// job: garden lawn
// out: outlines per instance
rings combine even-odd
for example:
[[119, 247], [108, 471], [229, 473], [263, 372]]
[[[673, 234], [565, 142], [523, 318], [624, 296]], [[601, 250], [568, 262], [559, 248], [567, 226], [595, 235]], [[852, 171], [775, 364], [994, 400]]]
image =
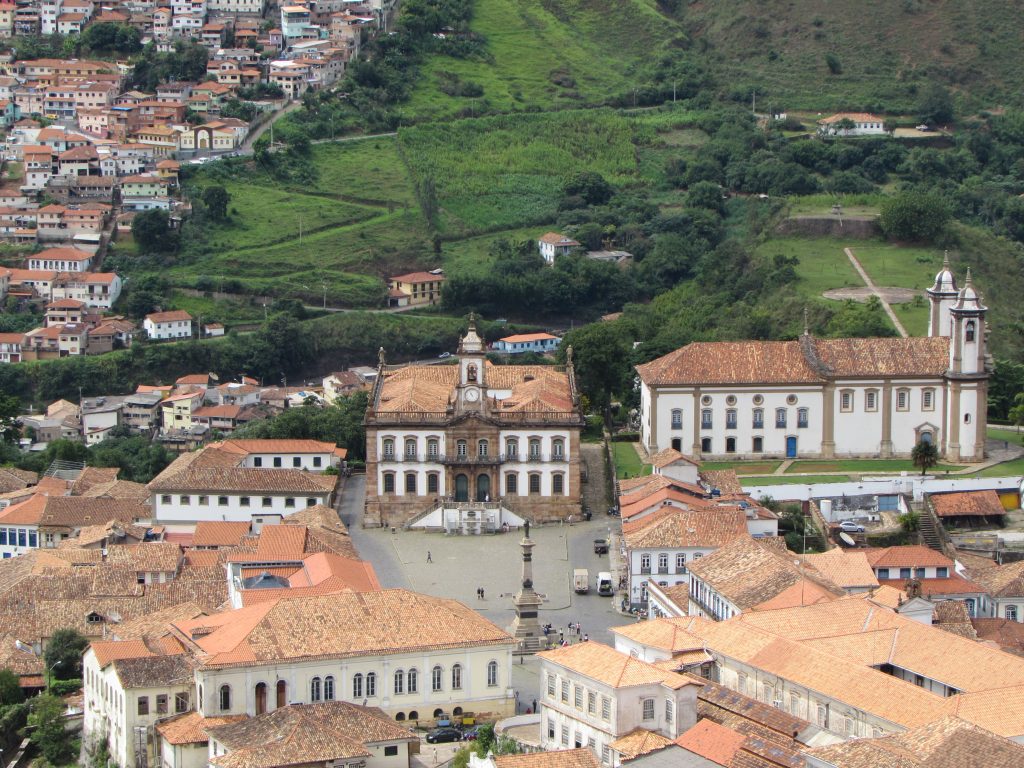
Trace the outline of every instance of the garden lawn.
[[[900, 459], [842, 459], [838, 460], [795, 460], [786, 471], [786, 474], [824, 472], [855, 472], [859, 474], [882, 472], [920, 471], [910, 460]], [[931, 471], [952, 471], [964, 469], [964, 465], [952, 465], [940, 464], [933, 467]]]
[[858, 260], [876, 285], [880, 287], [891, 286], [924, 290], [933, 284], [935, 275], [941, 267], [943, 256], [941, 250], [930, 248], [902, 246], [875, 240], [854, 243], [850, 246]]
[[758, 254], [770, 258], [777, 254], [800, 259], [796, 269], [800, 281], [797, 288], [810, 297], [820, 298], [825, 291], [845, 287], [862, 287], [864, 283], [843, 251], [842, 241], [830, 238], [815, 238], [783, 237], [766, 241], [757, 248]]
[[832, 483], [849, 482], [850, 476], [841, 474], [832, 475], [810, 475], [802, 477], [788, 476], [745, 477], [741, 484], [746, 487], [755, 487], [775, 485], [797, 485], [802, 484], [807, 485], [821, 483]]
[[319, 170], [319, 177], [313, 191], [355, 200], [385, 205], [389, 202], [411, 204], [415, 202], [415, 192], [407, 170], [398, 153], [396, 137], [381, 137], [369, 139], [317, 144], [312, 149], [312, 161]]
[[1000, 477], [1007, 476], [1024, 475], [1024, 457], [1010, 461], [1001, 463], [995, 466], [989, 467], [971, 475], [974, 477]]
[[642, 463], [633, 443], [623, 442], [612, 442], [611, 447], [616, 469], [616, 475], [618, 479], [624, 479], [628, 477], [635, 477], [651, 474], [651, 465]]
[[724, 461], [720, 462], [701, 462], [701, 469], [706, 470], [715, 470], [734, 469], [737, 475], [766, 474], [770, 474], [776, 471], [781, 464], [780, 461]]

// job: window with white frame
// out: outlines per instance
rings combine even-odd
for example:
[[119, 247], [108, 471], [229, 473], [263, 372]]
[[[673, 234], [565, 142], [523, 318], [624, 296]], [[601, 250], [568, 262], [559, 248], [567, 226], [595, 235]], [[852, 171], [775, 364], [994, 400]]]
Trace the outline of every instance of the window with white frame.
[[451, 686], [453, 690], [461, 690], [462, 686], [462, 668], [461, 664], [454, 664], [451, 670], [452, 684]]
[[665, 719], [667, 724], [672, 725], [674, 718], [674, 701], [670, 698], [666, 698], [665, 703]]
[[352, 693], [354, 699], [358, 699], [363, 698], [363, 676], [360, 672], [353, 676]]
[[370, 671], [366, 676], [366, 695], [369, 697], [376, 697], [376, 673]]
[[842, 390], [840, 393], [840, 412], [853, 412], [854, 396], [854, 392], [851, 390]]
[[896, 410], [901, 411], [905, 411], [909, 410], [909, 405], [910, 391], [907, 389], [899, 389], [896, 393]]
[[506, 439], [506, 446], [505, 450], [507, 458], [512, 459], [516, 459], [518, 452], [518, 439]]
[[467, 456], [468, 448], [468, 444], [466, 440], [459, 440], [456, 442], [457, 456], [460, 458], [464, 458]]
[[650, 573], [651, 565], [651, 558], [649, 554], [643, 553], [645, 554], [641, 554], [640, 561], [641, 573]]
[[1016, 605], [1006, 605], [1004, 609], [1004, 615], [1007, 620], [1014, 621], [1018, 621], [1018, 613]]
[[686, 553], [676, 553], [676, 571], [681, 573], [686, 571]]
[[414, 438], [407, 438], [405, 441], [405, 456], [408, 458], [415, 458], [417, 450], [417, 440]]
[[489, 452], [489, 441], [486, 439], [479, 439], [478, 442], [478, 457], [487, 457]]
[[494, 687], [498, 686], [498, 665], [496, 661], [492, 660], [487, 664], [487, 687]]
[[877, 401], [878, 394], [877, 390], [867, 390], [865, 393], [865, 411], [872, 412], [876, 412], [878, 408]]
[[934, 390], [929, 388], [922, 391], [922, 410], [930, 411], [934, 410]]
[[564, 746], [568, 746], [569, 742], [569, 730], [568, 725], [562, 723], [561, 728], [561, 744]]
[[712, 409], [702, 409], [701, 414], [701, 429], [712, 429], [713, 427]]
[[785, 428], [787, 424], [787, 410], [784, 408], [777, 408], [775, 414], [775, 418], [776, 428]]
[[649, 720], [653, 720], [655, 716], [655, 700], [652, 698], [645, 698], [642, 703], [642, 719], [646, 721]]
[[393, 683], [393, 693], [397, 695], [404, 693], [404, 686], [405, 674], [403, 669], [399, 669], [394, 672]]
[[764, 410], [761, 408], [755, 408], [752, 412], [752, 428], [757, 429], [762, 429], [764, 425]]
[[432, 680], [432, 691], [437, 692], [442, 691], [443, 681], [443, 671], [441, 666], [438, 665], [433, 667], [431, 676]]
[[578, 709], [582, 709], [583, 705], [583, 690], [582, 686], [576, 685], [574, 687], [574, 706]]
[[418, 692], [418, 672], [415, 668], [411, 668], [407, 674], [407, 689], [408, 693], [413, 694]]
[[556, 680], [554, 675], [548, 674], [547, 677], [547, 692], [548, 696], [553, 698], [555, 695]]
[[439, 451], [439, 440], [432, 438], [427, 441], [427, 453], [430, 458], [437, 458]]
[[568, 703], [569, 699], [569, 682], [562, 679], [560, 689], [560, 698], [563, 703]]
[[382, 443], [382, 454], [385, 460], [394, 458], [394, 440], [390, 438], [385, 438]]
[[333, 701], [335, 697], [335, 680], [333, 676], [326, 676], [324, 679], [324, 701]]
[[555, 460], [562, 460], [565, 454], [564, 445], [564, 440], [559, 438], [552, 441], [552, 455]]
[[609, 697], [602, 696], [602, 711], [601, 715], [602, 719], [606, 721], [610, 721], [611, 715], [611, 701]]
[[673, 409], [671, 412], [671, 429], [682, 429], [682, 409]]
[[321, 701], [322, 693], [322, 683], [321, 678], [317, 676], [318, 677], [313, 677], [310, 683], [310, 701], [315, 702]]
[[597, 696], [595, 692], [589, 691], [587, 699], [587, 710], [588, 714], [595, 715], [596, 713], [596, 706]]

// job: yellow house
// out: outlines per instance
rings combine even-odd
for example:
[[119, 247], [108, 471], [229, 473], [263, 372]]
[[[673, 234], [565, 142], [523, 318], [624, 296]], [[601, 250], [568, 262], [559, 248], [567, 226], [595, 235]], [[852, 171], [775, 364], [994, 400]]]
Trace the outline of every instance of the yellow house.
[[164, 431], [171, 430], [189, 429], [193, 424], [192, 418], [195, 411], [201, 407], [203, 398], [202, 391], [171, 396], [161, 403], [162, 427]]

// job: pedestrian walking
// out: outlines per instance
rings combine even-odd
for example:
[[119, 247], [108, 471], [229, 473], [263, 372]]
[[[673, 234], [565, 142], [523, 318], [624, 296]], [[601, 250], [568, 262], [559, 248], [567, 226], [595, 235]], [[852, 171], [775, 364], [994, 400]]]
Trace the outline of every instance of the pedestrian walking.
[[426, 557], [426, 562], [428, 563], [432, 563], [432, 558], [431, 553], [428, 549]]
[[482, 600], [485, 599], [485, 588], [481, 586], [480, 591], [480, 597]]
[[537, 702], [535, 698], [532, 702], [532, 708], [533, 712], [537, 712]]
[[437, 749], [436, 746], [433, 750], [433, 756], [434, 764], [437, 765], [438, 763]]
[[563, 630], [559, 629], [559, 642], [564, 644], [564, 634]]

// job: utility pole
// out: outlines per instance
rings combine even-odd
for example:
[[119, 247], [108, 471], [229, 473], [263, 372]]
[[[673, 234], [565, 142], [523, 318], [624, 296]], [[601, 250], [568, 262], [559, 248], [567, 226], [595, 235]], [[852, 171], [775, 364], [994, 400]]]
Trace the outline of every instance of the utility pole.
[[673, 81], [673, 91], [672, 100], [674, 104], [676, 101], [676, 88], [677, 84], [676, 81]]
[[752, 113], [756, 115], [756, 89], [752, 91]]

